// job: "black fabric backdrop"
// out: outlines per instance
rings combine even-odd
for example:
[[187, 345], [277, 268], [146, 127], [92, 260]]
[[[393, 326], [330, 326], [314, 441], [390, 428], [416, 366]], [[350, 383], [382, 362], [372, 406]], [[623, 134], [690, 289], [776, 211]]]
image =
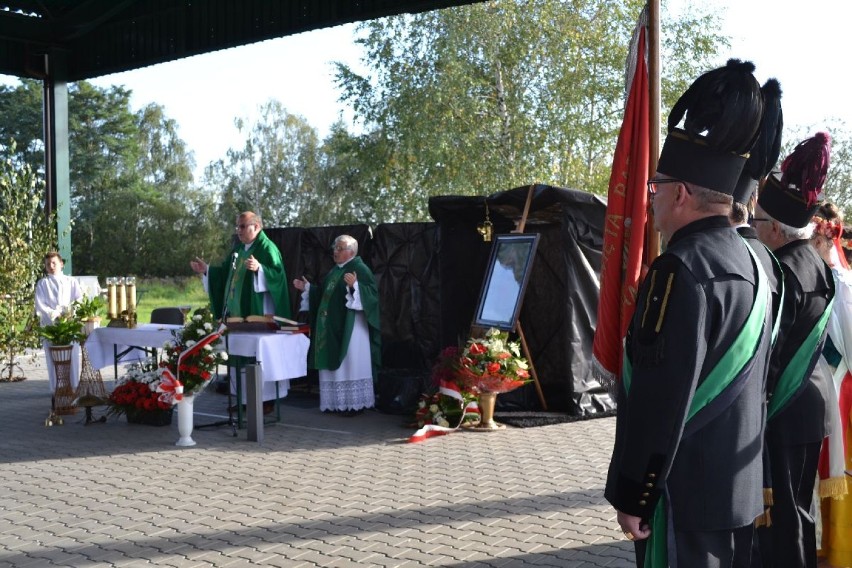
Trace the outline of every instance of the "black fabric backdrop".
[[[429, 211], [436, 223], [381, 224], [372, 233], [367, 225], [308, 228], [264, 229], [282, 252], [289, 280], [304, 275], [312, 282], [318, 281], [333, 264], [330, 248], [336, 235], [348, 234], [359, 240], [359, 254], [373, 270], [379, 283], [383, 349], [383, 374], [392, 381], [415, 376], [418, 382], [428, 371], [443, 346], [462, 345], [468, 337], [492, 243], [483, 241], [475, 227], [484, 220], [487, 201], [495, 234], [511, 232], [523, 211], [529, 190], [529, 185], [483, 197], [451, 196], [430, 198]], [[597, 311], [599, 274], [606, 202], [596, 196], [584, 192], [536, 184], [525, 231], [541, 234], [520, 319], [549, 409], [587, 415], [607, 409], [606, 395], [591, 375], [591, 351]], [[540, 410], [540, 406], [533, 384], [498, 397], [498, 408], [505, 410]], [[298, 311], [299, 295], [291, 286], [291, 300], [294, 316]]]
[[[599, 197], [583, 192], [544, 185], [534, 185], [532, 201], [524, 233], [538, 233], [540, 237], [519, 320], [523, 329], [549, 410], [585, 414], [607, 410], [609, 405], [588, 404], [589, 394], [606, 397], [604, 389], [591, 377], [591, 351], [596, 320], [599, 289], [599, 275], [606, 203]], [[439, 228], [440, 241], [438, 255], [441, 268], [441, 344], [448, 345], [464, 340], [468, 335], [482, 284], [491, 244], [483, 241], [474, 228], [485, 219], [486, 201], [495, 234], [511, 232], [522, 215], [530, 187], [525, 186], [483, 197], [438, 197], [430, 199], [429, 209]], [[530, 385], [498, 397], [498, 409], [539, 410], [540, 406], [534, 386]]]

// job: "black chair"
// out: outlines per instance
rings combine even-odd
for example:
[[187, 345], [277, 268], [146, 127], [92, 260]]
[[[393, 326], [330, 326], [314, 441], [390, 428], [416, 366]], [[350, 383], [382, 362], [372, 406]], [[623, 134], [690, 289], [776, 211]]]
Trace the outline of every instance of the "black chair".
[[185, 316], [178, 307], [162, 307], [160, 308], [156, 308], [151, 312], [150, 323], [157, 324], [185, 325]]

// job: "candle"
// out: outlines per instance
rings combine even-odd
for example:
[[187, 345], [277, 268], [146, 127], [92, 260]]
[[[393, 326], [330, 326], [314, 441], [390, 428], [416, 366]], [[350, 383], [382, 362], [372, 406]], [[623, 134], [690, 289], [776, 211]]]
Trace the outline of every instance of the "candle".
[[125, 281], [123, 277], [119, 277], [118, 280], [117, 290], [118, 304], [118, 309], [119, 315], [127, 310], [127, 302]]
[[111, 319], [115, 319], [117, 316], [117, 300], [116, 293], [117, 295], [115, 277], [107, 278], [108, 300], [108, 317]]
[[127, 307], [129, 312], [136, 312], [137, 303], [136, 290], [135, 277], [127, 277], [126, 280]]

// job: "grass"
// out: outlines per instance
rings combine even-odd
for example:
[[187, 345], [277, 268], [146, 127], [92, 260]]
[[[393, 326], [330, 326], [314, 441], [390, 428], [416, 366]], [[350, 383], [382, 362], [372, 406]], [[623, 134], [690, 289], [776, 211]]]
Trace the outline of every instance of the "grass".
[[209, 302], [199, 277], [192, 277], [188, 278], [137, 280], [137, 320], [140, 324], [149, 322], [151, 313], [155, 308], [164, 307], [175, 307], [185, 305], [191, 306], [191, 310], [206, 306]]

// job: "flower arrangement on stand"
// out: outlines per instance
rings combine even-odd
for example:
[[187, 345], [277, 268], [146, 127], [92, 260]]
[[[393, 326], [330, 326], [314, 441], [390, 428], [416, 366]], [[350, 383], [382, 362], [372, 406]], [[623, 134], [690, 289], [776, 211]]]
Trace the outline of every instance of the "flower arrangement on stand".
[[183, 328], [172, 332], [174, 339], [164, 345], [165, 356], [160, 365], [162, 369], [166, 369], [181, 383], [183, 396], [193, 395], [201, 392], [216, 375], [218, 366], [227, 362], [227, 353], [221, 349], [222, 339], [218, 329], [219, 325], [210, 310], [206, 308], [198, 308], [187, 321]]
[[520, 356], [520, 346], [518, 342], [508, 341], [508, 332], [492, 328], [486, 332], [484, 338], [471, 337], [460, 356], [457, 380], [464, 386], [479, 393], [484, 392], [499, 393], [508, 392], [522, 386], [530, 381], [529, 365], [526, 360]]
[[470, 338], [460, 357], [457, 381], [463, 387], [478, 393], [481, 418], [478, 430], [490, 431], [505, 427], [492, 420], [497, 394], [514, 390], [530, 381], [529, 365], [526, 360], [520, 356], [520, 346], [518, 342], [509, 341], [507, 332], [492, 328], [486, 332], [484, 338], [474, 337]]
[[119, 378], [108, 400], [108, 414], [118, 416], [125, 414], [129, 423], [133, 423], [153, 425], [167, 425], [171, 423], [173, 402], [163, 399], [159, 390], [161, 381], [161, 375], [159, 366], [155, 360], [148, 360], [143, 362], [131, 364], [123, 376]]
[[50, 363], [53, 367], [56, 379], [55, 389], [51, 399], [51, 410], [45, 422], [45, 426], [51, 426], [55, 423], [64, 424], [61, 415], [75, 414], [77, 409], [74, 400], [73, 375], [75, 371], [73, 361], [74, 344], [83, 342], [86, 336], [83, 332], [83, 324], [77, 316], [73, 305], [61, 307], [53, 312], [51, 324], [43, 326], [39, 325], [36, 329], [39, 336], [45, 340]]
[[105, 306], [105, 300], [99, 295], [87, 296], [75, 301], [73, 305], [77, 317], [83, 325], [85, 335], [88, 336], [96, 328], [100, 325], [102, 311]]
[[164, 399], [178, 405], [178, 416], [180, 437], [176, 445], [181, 446], [193, 446], [196, 442], [192, 440], [194, 396], [202, 391], [216, 375], [218, 366], [227, 361], [227, 353], [221, 349], [223, 331], [209, 308], [199, 308], [194, 313], [182, 329], [173, 332], [174, 340], [164, 346], [166, 356], [160, 364], [162, 379], [158, 389]]

